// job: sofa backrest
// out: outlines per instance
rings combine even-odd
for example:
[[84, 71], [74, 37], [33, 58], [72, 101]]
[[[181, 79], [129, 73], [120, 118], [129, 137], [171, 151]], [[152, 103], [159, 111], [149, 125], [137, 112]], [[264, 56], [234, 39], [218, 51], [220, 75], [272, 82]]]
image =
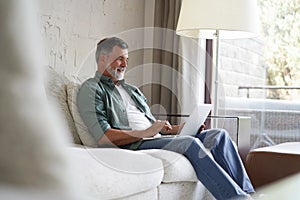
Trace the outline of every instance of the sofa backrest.
[[74, 144], [82, 144], [82, 143], [79, 136], [73, 119], [67, 102], [68, 97], [67, 96], [67, 86], [71, 81], [65, 76], [56, 72], [54, 68], [47, 65], [46, 70], [46, 75], [45, 86], [46, 94], [49, 100], [50, 101], [57, 105], [54, 107], [58, 108], [58, 112], [64, 117], [62, 117], [69, 130], [69, 134], [73, 140]]

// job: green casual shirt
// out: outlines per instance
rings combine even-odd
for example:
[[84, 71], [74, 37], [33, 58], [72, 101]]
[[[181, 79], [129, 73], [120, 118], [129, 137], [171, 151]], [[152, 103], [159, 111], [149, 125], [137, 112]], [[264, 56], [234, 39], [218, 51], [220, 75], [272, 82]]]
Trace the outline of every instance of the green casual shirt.
[[[78, 110], [85, 124], [88, 128], [89, 132], [95, 139], [97, 141], [104, 135], [107, 130], [111, 128], [123, 130], [130, 130], [126, 109], [122, 98], [118, 91], [115, 87], [114, 83], [111, 78], [103, 75], [97, 71], [94, 77], [87, 80], [83, 83], [78, 93], [77, 102]], [[147, 105], [145, 96], [142, 93], [137, 87], [127, 84], [123, 80], [119, 82], [129, 94], [139, 110], [144, 113], [151, 123], [155, 120], [155, 119], [151, 113], [148, 105]], [[140, 145], [141, 141], [130, 144], [129, 149], [136, 149]]]

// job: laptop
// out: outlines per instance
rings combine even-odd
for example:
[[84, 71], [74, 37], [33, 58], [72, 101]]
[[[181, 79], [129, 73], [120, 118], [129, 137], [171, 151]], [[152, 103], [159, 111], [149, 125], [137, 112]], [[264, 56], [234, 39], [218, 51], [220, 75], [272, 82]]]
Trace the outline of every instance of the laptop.
[[198, 132], [198, 131], [201, 126], [205, 121], [212, 107], [212, 105], [210, 104], [198, 104], [193, 110], [193, 111], [187, 119], [182, 128], [180, 129], [178, 134], [176, 135], [163, 135], [159, 134], [159, 133], [152, 137], [144, 138], [142, 139], [145, 140], [149, 140], [164, 137], [174, 137], [186, 135], [195, 136]]

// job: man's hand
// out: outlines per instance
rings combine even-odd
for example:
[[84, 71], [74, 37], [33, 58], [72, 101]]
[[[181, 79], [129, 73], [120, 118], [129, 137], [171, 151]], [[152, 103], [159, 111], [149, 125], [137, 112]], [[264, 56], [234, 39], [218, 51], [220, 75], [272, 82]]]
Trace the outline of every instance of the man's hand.
[[180, 129], [181, 129], [183, 125], [171, 125], [167, 120], [166, 123], [162, 130], [161, 131], [162, 134], [170, 134], [174, 135], [178, 134]]
[[165, 121], [165, 123], [163, 127], [160, 132], [164, 134], [168, 134], [172, 132], [173, 127], [171, 125], [168, 121]]
[[201, 133], [204, 129], [205, 131], [206, 125], [205, 124], [201, 125], [201, 126], [198, 131], [198, 133]]

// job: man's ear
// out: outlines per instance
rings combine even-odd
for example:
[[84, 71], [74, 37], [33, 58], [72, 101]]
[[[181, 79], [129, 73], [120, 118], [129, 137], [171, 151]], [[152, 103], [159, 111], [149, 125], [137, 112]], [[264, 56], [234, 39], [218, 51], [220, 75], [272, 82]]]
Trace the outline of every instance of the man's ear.
[[100, 53], [98, 60], [98, 62], [103, 64], [104, 63], [105, 63], [107, 58], [106, 54]]
[[102, 53], [99, 55], [98, 62], [98, 71], [101, 71], [99, 72], [104, 73], [106, 69], [108, 60], [108, 56], [106, 54]]

